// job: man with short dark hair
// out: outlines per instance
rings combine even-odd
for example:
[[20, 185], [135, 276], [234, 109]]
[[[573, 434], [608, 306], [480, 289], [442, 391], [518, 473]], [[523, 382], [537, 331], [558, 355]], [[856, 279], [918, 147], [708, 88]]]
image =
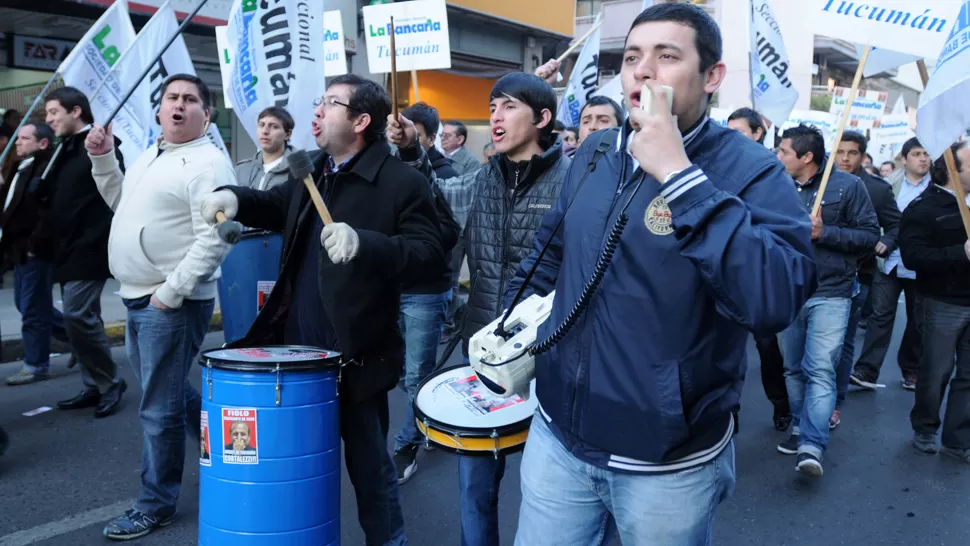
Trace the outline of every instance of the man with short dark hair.
[[410, 106], [401, 112], [404, 117], [414, 122], [418, 137], [418, 143], [426, 152], [437, 177], [441, 179], [455, 178], [460, 174], [453, 165], [453, 161], [440, 152], [434, 145], [437, 138], [437, 133], [440, 123], [437, 109], [423, 102], [419, 102]]
[[901, 214], [896, 205], [891, 186], [884, 180], [870, 174], [863, 167], [867, 146], [867, 140], [863, 134], [855, 131], [845, 131], [836, 152], [836, 165], [841, 170], [859, 177], [864, 184], [876, 214], [882, 234], [871, 255], [866, 258], [860, 265], [858, 273], [858, 291], [852, 295], [852, 303], [842, 351], [837, 367], [837, 394], [836, 407], [830, 419], [830, 429], [838, 427], [841, 421], [841, 408], [848, 390], [855, 354], [855, 339], [864, 305], [868, 298], [876, 270], [876, 257], [885, 258], [896, 249], [899, 224]]
[[[829, 443], [829, 422], [836, 404], [836, 369], [848, 324], [854, 280], [860, 263], [868, 256], [879, 241], [880, 232], [876, 215], [862, 181], [854, 175], [833, 170], [826, 186], [819, 215], [810, 217], [819, 282], [817, 289], [801, 310], [793, 323], [778, 336], [785, 363], [787, 388], [794, 421], [789, 438], [776, 447], [780, 453], [797, 456], [796, 470], [812, 477], [823, 475], [822, 457]], [[784, 131], [777, 156], [794, 180], [805, 210], [811, 211], [820, 191], [825, 155], [825, 144], [821, 131], [813, 126], [800, 125]]]
[[759, 143], [763, 143], [766, 135], [766, 129], [762, 117], [758, 112], [751, 108], [744, 107], [736, 110], [728, 117], [727, 127], [739, 131], [747, 137]]
[[618, 127], [626, 119], [622, 108], [613, 100], [606, 96], [598, 95], [590, 98], [580, 111], [580, 124], [577, 145], [581, 144], [589, 135], [598, 130]]
[[[334, 77], [316, 108], [312, 132], [321, 151], [313, 153], [314, 179], [335, 222], [324, 226], [312, 203], [302, 180], [290, 177], [286, 183], [266, 191], [237, 187], [226, 187], [209, 195], [201, 207], [206, 222], [215, 224], [218, 211], [249, 226], [284, 233], [279, 280], [246, 336], [232, 345], [244, 347], [285, 344], [309, 345], [339, 351], [348, 364], [340, 370], [340, 428], [347, 471], [357, 497], [358, 518], [368, 544], [403, 545], [407, 543], [398, 493], [398, 477], [387, 447], [389, 413], [387, 392], [397, 384], [404, 364], [404, 343], [398, 323], [401, 286], [438, 277], [446, 266], [440, 231], [428, 179], [433, 176], [430, 166], [418, 173], [393, 154], [384, 134], [391, 111], [391, 100], [379, 84], [352, 74]], [[422, 148], [399, 150], [427, 160]]]
[[254, 157], [242, 161], [235, 166], [235, 175], [238, 185], [245, 187], [250, 187], [261, 190], [269, 189], [285, 182], [288, 177], [288, 163], [287, 156], [292, 149], [289, 143], [294, 126], [294, 119], [283, 107], [271, 106], [263, 110], [257, 118], [258, 150]]
[[200, 439], [201, 395], [188, 382], [188, 375], [205, 336], [214, 310], [219, 268], [230, 248], [199, 212], [204, 198], [221, 185], [236, 183], [229, 159], [209, 138], [210, 95], [206, 84], [195, 75], [175, 74], [163, 81], [158, 116], [162, 130], [161, 138], [139, 156], [126, 174], [122, 172], [113, 152], [111, 130], [95, 124], [84, 141], [101, 197], [114, 212], [108, 254], [111, 272], [120, 282], [119, 294], [127, 308], [126, 343], [128, 360], [142, 388], [138, 417], [143, 428], [142, 489], [132, 508], [103, 528], [104, 537], [114, 540], [132, 540], [170, 523], [175, 517], [185, 458], [185, 435]]
[[903, 262], [917, 273], [916, 288], [921, 293], [923, 350], [914, 405], [910, 415], [914, 436], [913, 445], [918, 451], [929, 454], [937, 453], [937, 432], [941, 426], [940, 412], [944, 395], [949, 384], [940, 452], [966, 464], [970, 464], [970, 282], [970, 246], [959, 209], [970, 204], [958, 202], [954, 184], [960, 184], [965, 195], [970, 193], [970, 149], [964, 141], [950, 146], [958, 173], [958, 180], [952, 181], [948, 175], [945, 157], [935, 161], [930, 172], [933, 185], [913, 201], [903, 214], [900, 230], [900, 247]]
[[0, 246], [3, 258], [14, 267], [14, 304], [22, 316], [22, 334], [25, 366], [38, 371], [38, 375], [48, 375], [52, 336], [62, 342], [68, 342], [61, 312], [54, 307], [52, 299], [53, 271], [51, 240], [45, 230], [50, 203], [50, 183], [41, 177], [53, 152], [54, 133], [46, 123], [28, 121], [20, 130], [15, 144], [20, 163], [6, 190], [6, 196], [0, 216]]
[[[711, 99], [726, 75], [718, 24], [700, 7], [682, 3], [663, 3], [647, 8], [635, 19], [626, 38], [621, 79], [629, 119], [622, 129], [604, 130], [588, 138], [577, 152], [554, 208], [544, 217], [530, 255], [522, 261], [499, 309], [508, 306], [545, 247], [546, 251], [523, 296], [555, 294], [550, 316], [538, 329], [539, 340], [558, 339], [549, 352], [536, 355], [535, 378], [539, 410], [533, 418], [521, 465], [522, 499], [516, 545], [541, 546], [601, 543], [606, 529], [618, 529], [622, 544], [694, 545], [709, 543], [716, 507], [734, 490], [734, 436], [750, 332], [771, 333], [783, 329], [794, 317], [815, 286], [807, 217], [782, 167], [766, 148], [712, 122], [706, 115]], [[605, 155], [580, 186], [594, 154], [605, 143]], [[591, 296], [586, 288], [595, 269], [602, 282]], [[675, 89], [672, 111], [661, 84]], [[644, 85], [650, 87], [652, 98], [640, 95]]]
[[[83, 143], [94, 120], [88, 100], [82, 92], [72, 87], [62, 87], [51, 92], [45, 98], [46, 121], [61, 142], [42, 177], [50, 184], [49, 212], [41, 229], [51, 237], [55, 282], [61, 285], [65, 328], [80, 365], [84, 389], [76, 397], [58, 402], [59, 409], [75, 409], [95, 407], [95, 417], [103, 417], [116, 412], [126, 386], [111, 355], [101, 316], [101, 296], [106, 281], [110, 276], [107, 251], [112, 212], [99, 193], [91, 172], [91, 162], [84, 148]], [[21, 374], [7, 379], [8, 385], [32, 382], [34, 376], [26, 368]], [[122, 170], [123, 159], [117, 145], [114, 153]]]
[[[897, 357], [897, 362], [902, 372], [902, 388], [915, 391], [918, 377], [922, 350], [919, 303], [920, 296], [915, 284], [917, 273], [905, 267], [898, 248], [881, 260], [871, 287], [872, 313], [867, 322], [866, 334], [861, 354], [856, 362], [850, 377], [850, 383], [866, 390], [875, 390], [880, 372], [890, 345], [900, 294], [905, 292], [906, 324]], [[898, 209], [902, 212], [921, 194], [930, 186], [930, 156], [916, 138], [910, 138], [902, 147], [904, 168], [894, 173], [890, 178]]]
[[892, 175], [895, 169], [895, 164], [891, 161], [885, 161], [880, 165], [879, 170], [880, 176], [885, 179]]
[[452, 120], [445, 123], [442, 131], [441, 144], [446, 156], [452, 160], [456, 169], [461, 176], [478, 170], [482, 164], [465, 146], [467, 141], [468, 133], [467, 127], [461, 122]]

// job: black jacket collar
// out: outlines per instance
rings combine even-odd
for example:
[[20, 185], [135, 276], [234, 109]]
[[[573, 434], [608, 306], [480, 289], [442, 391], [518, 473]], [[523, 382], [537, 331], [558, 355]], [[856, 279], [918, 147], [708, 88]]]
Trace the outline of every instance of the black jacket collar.
[[[372, 184], [376, 182], [378, 174], [384, 163], [391, 155], [390, 144], [382, 137], [365, 146], [357, 155], [350, 159], [346, 165], [340, 169], [340, 173], [351, 174]], [[319, 173], [323, 172], [325, 162], [329, 161], [329, 155], [324, 152], [319, 151], [314, 159], [315, 172]]]
[[534, 155], [530, 160], [518, 162], [511, 161], [504, 153], [494, 155], [489, 164], [500, 173], [502, 179], [507, 183], [512, 183], [516, 179], [514, 174], [517, 168], [520, 174], [519, 185], [527, 184], [535, 181], [545, 172], [555, 165], [563, 155], [563, 145], [562, 138], [557, 135], [555, 141], [543, 153]]

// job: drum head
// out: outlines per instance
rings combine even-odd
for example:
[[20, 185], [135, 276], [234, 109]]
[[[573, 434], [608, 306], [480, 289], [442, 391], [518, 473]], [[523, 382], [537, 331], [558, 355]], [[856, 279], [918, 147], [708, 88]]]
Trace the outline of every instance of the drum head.
[[[537, 397], [531, 396], [527, 401], [518, 396], [503, 398], [495, 395], [480, 383], [471, 365], [443, 370], [427, 378], [418, 389], [414, 403], [419, 420], [425, 417], [434, 424], [441, 424], [444, 428], [464, 433], [481, 433], [486, 435], [494, 430], [513, 431], [524, 428], [538, 407]], [[529, 386], [534, 393], [535, 381]]]
[[250, 348], [216, 349], [203, 352], [201, 361], [204, 366], [210, 365], [214, 368], [238, 371], [266, 371], [275, 370], [277, 365], [288, 371], [303, 370], [314, 370], [339, 365], [341, 357], [339, 352], [308, 346], [266, 346]]

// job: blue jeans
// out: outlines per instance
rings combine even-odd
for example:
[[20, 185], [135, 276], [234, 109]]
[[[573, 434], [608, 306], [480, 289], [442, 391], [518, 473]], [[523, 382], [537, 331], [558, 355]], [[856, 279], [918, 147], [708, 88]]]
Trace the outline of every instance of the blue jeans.
[[584, 463], [567, 451], [553, 434], [538, 412], [533, 419], [521, 466], [522, 501], [520, 506], [519, 525], [515, 539], [515, 546], [603, 545], [617, 531], [623, 546], [698, 546], [711, 544], [715, 507], [732, 494], [735, 483], [735, 457], [733, 440], [714, 461], [670, 474], [642, 475], [614, 472]]
[[401, 296], [400, 311], [400, 323], [405, 342], [405, 371], [404, 388], [408, 395], [408, 401], [405, 418], [402, 428], [395, 438], [395, 450], [411, 445], [421, 445], [422, 437], [415, 424], [412, 405], [418, 386], [432, 371], [436, 364], [438, 347], [452, 292], [450, 290], [437, 294], [406, 294]]
[[142, 491], [134, 506], [140, 512], [164, 518], [175, 513], [179, 495], [185, 457], [186, 432], [198, 439], [200, 432], [201, 396], [190, 384], [187, 377], [207, 331], [214, 308], [214, 299], [201, 301], [185, 300], [181, 308], [163, 311], [151, 306], [129, 305], [127, 317], [126, 346], [129, 362], [142, 388], [139, 416], [143, 431], [143, 448], [141, 477]]
[[22, 335], [24, 351], [24, 369], [32, 374], [49, 375], [49, 359], [51, 348], [51, 338], [67, 343], [68, 339], [64, 326], [63, 316], [60, 311], [53, 307], [52, 289], [53, 285], [53, 264], [36, 258], [28, 258], [27, 263], [14, 266], [14, 302], [16, 309], [22, 314]]
[[497, 459], [491, 456], [485, 457], [459, 457], [460, 512], [461, 532], [461, 546], [499, 546], [498, 513], [498, 497], [500, 484], [504, 475], [506, 460], [505, 455], [500, 455]]
[[850, 298], [834, 298], [812, 297], [805, 305], [792, 325], [778, 335], [785, 364], [786, 383], [793, 417], [793, 430], [800, 434], [798, 450], [821, 458], [829, 442], [829, 420], [835, 407], [836, 391], [836, 363], [840, 356], [849, 316], [851, 302]]
[[846, 329], [841, 356], [836, 369], [836, 384], [837, 388], [836, 409], [840, 409], [846, 397], [855, 358], [855, 340], [862, 314], [863, 307], [868, 298], [869, 286], [860, 283], [858, 292], [853, 296], [848, 323]]

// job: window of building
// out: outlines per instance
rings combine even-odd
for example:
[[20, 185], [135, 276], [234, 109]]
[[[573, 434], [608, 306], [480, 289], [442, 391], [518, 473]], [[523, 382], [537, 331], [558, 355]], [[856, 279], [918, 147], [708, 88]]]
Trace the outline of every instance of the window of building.
[[604, 0], [577, 0], [577, 17], [581, 17], [594, 16], [600, 13], [602, 4]]

